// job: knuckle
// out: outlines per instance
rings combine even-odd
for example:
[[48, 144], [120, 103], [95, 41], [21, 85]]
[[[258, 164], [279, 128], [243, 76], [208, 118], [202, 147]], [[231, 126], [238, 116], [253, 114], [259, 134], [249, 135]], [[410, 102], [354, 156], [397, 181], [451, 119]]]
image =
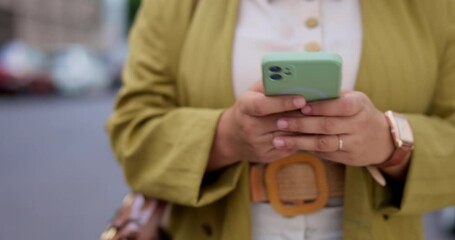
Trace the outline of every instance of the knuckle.
[[358, 133], [362, 131], [363, 128], [360, 123], [359, 125], [357, 122], [353, 122], [353, 123], [349, 125], [349, 128], [352, 133]]
[[374, 119], [372, 119], [370, 114], [363, 112], [364, 113], [357, 114], [355, 123], [354, 128], [357, 132], [358, 133], [366, 133], [373, 129], [371, 129], [372, 124], [374, 124]]
[[336, 123], [336, 119], [329, 117], [324, 117], [321, 122], [321, 124], [322, 132], [326, 134], [330, 134], [334, 131]]
[[351, 140], [350, 143], [352, 146], [357, 146], [361, 145], [364, 141], [365, 140], [361, 140], [363, 139], [358, 137], [354, 137], [349, 140]]
[[317, 136], [316, 139], [316, 151], [321, 151], [323, 152], [327, 151], [330, 147], [330, 145], [327, 137], [323, 136]]
[[354, 103], [347, 98], [345, 98], [340, 101], [340, 110], [342, 114], [342, 115], [349, 116], [354, 115], [355, 113], [355, 108]]
[[288, 125], [288, 129], [292, 131], [301, 131], [301, 127], [300, 124], [297, 123], [295, 119], [287, 119]]
[[365, 93], [361, 92], [359, 94], [359, 104], [361, 108], [363, 108], [368, 105], [370, 104], [370, 102], [369, 98]]
[[295, 130], [301, 133], [306, 133], [310, 131], [309, 126], [308, 128], [308, 124], [305, 124], [305, 120], [303, 119], [299, 120], [295, 120], [294, 125]]

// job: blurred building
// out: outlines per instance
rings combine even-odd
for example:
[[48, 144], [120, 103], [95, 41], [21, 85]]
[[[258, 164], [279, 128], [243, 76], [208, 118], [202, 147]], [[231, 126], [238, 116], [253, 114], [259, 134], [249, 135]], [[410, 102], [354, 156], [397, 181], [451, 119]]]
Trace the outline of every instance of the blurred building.
[[100, 1], [88, 0], [0, 0], [0, 44], [8, 40], [13, 38], [22, 40], [31, 45], [46, 51], [50, 51], [58, 49], [67, 44], [77, 43], [96, 48], [100, 47], [101, 22], [100, 9]]

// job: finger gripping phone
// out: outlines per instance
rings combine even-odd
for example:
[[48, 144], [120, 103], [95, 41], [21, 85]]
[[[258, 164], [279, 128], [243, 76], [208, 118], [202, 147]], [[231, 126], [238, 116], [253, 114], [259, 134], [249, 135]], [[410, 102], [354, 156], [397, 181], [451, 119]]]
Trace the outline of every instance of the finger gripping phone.
[[341, 84], [342, 59], [340, 55], [328, 52], [273, 52], [265, 55], [262, 59], [262, 71], [265, 94], [269, 96], [278, 95], [303, 95], [307, 102], [335, 98], [339, 96]]

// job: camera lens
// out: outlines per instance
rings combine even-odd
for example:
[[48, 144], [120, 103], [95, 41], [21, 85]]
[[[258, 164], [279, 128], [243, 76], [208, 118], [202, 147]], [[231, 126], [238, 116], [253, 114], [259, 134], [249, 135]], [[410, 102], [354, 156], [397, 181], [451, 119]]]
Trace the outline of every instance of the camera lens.
[[272, 72], [280, 72], [282, 70], [281, 67], [277, 66], [272, 66], [268, 69]]
[[272, 74], [270, 77], [271, 79], [276, 80], [281, 80], [282, 78], [283, 77], [279, 74]]
[[287, 75], [291, 75], [292, 73], [291, 69], [289, 68], [285, 68], [283, 72], [283, 73]]

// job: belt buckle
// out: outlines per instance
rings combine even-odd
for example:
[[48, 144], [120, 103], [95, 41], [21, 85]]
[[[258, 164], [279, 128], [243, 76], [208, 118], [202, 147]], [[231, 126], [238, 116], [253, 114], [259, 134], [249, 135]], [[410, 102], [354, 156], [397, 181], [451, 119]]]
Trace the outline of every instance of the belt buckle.
[[[265, 184], [267, 189], [269, 202], [275, 210], [282, 215], [288, 217], [314, 212], [319, 210], [326, 205], [329, 197], [329, 192], [326, 173], [324, 165], [321, 160], [317, 157], [308, 153], [298, 153], [298, 154], [269, 163], [265, 170]], [[283, 203], [280, 199], [277, 177], [277, 173], [284, 167], [290, 164], [309, 164], [315, 172], [316, 183], [318, 191], [318, 196], [313, 202], [292, 205]]]

